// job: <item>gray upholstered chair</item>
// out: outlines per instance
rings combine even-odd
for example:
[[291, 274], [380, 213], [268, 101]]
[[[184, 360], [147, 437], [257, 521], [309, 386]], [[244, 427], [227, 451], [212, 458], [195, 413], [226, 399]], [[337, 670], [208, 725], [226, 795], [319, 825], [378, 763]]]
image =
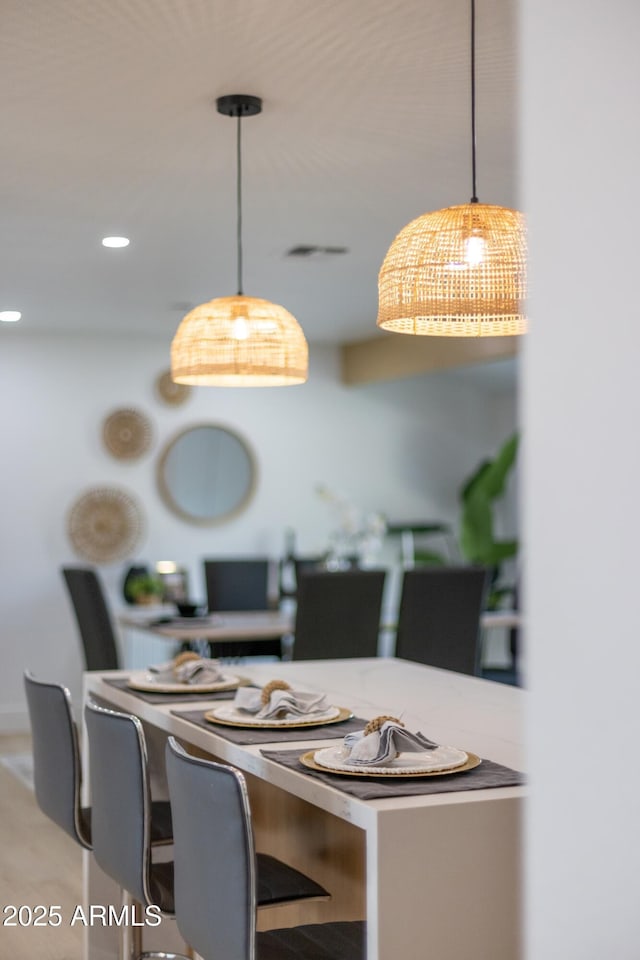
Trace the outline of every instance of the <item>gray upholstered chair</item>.
[[404, 571], [399, 613], [395, 653], [397, 657], [465, 674], [476, 675], [480, 672], [480, 617], [485, 605], [489, 581], [488, 572], [484, 567], [424, 567]]
[[231, 767], [188, 755], [171, 736], [167, 744], [167, 773], [175, 827], [175, 903], [177, 924], [182, 935], [204, 960], [358, 960], [365, 958], [365, 924], [361, 921], [315, 924], [256, 933], [256, 908], [259, 904], [259, 864], [257, 869], [247, 789], [243, 775]]
[[[92, 848], [91, 809], [81, 806], [81, 787], [82, 777], [77, 728], [73, 718], [70, 691], [61, 684], [38, 680], [30, 671], [24, 671], [24, 682], [31, 728], [34, 766], [34, 780], [36, 800], [42, 812], [63, 829], [86, 850]], [[151, 839], [154, 844], [171, 842], [172, 827], [169, 801], [156, 801], [152, 806]]]
[[[123, 905], [137, 913], [154, 904], [166, 918], [173, 916], [173, 861], [155, 862], [152, 858], [151, 831], [151, 805], [146, 746], [142, 724], [138, 718], [108, 710], [90, 702], [85, 708], [85, 721], [88, 735], [92, 814], [93, 854], [100, 868], [123, 889]], [[161, 952], [142, 952], [142, 927], [126, 925], [121, 928], [121, 960], [143, 957], [179, 958], [183, 955]]]
[[29, 671], [25, 671], [24, 682], [31, 728], [35, 795], [38, 804], [43, 813], [64, 830], [85, 849], [91, 849], [91, 823], [90, 810], [81, 806], [81, 767], [77, 729], [72, 714], [70, 693], [63, 685], [37, 680]]
[[[152, 862], [149, 841], [149, 791], [146, 746], [142, 724], [137, 717], [107, 709], [89, 701], [84, 711], [89, 741], [90, 772], [93, 816], [93, 850], [98, 865], [142, 906], [157, 905], [165, 915], [172, 916], [174, 912], [173, 861], [158, 863]], [[259, 854], [258, 863], [261, 905], [272, 905], [308, 899], [328, 898], [327, 891], [305, 875], [273, 857]], [[133, 947], [139, 951], [139, 942]]]

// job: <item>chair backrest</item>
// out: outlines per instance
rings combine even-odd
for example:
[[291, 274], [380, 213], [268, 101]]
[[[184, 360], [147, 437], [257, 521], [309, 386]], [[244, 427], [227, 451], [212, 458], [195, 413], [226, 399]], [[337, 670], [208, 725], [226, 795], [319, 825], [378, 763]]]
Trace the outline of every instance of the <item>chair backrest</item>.
[[65, 567], [62, 571], [73, 605], [82, 642], [87, 670], [104, 670], [119, 669], [120, 665], [116, 642], [109, 612], [98, 576], [93, 568]]
[[35, 796], [41, 810], [80, 844], [87, 849], [91, 848], [90, 830], [84, 821], [80, 805], [81, 771], [77, 730], [72, 714], [70, 693], [67, 688], [59, 684], [37, 680], [29, 671], [25, 671], [24, 680], [32, 737]]
[[297, 587], [297, 605], [292, 660], [373, 657], [377, 655], [381, 608], [385, 574], [384, 570], [349, 570], [336, 572], [316, 571], [301, 572]]
[[324, 568], [324, 556], [312, 556], [302, 557], [298, 556], [294, 558], [294, 567], [296, 580], [296, 584], [300, 577], [307, 573], [314, 572], [322, 572]]
[[324, 556], [319, 555], [299, 556], [292, 555], [281, 559], [279, 567], [279, 590], [280, 598], [296, 597], [297, 580], [303, 573], [326, 569]]
[[254, 960], [256, 907], [255, 853], [246, 783], [242, 774], [233, 768], [187, 754], [172, 736], [168, 738], [166, 752], [166, 766], [174, 830], [174, 886], [177, 925], [182, 936], [196, 952], [207, 960], [220, 957], [226, 960]]
[[85, 719], [88, 737], [90, 778], [92, 805], [92, 835], [94, 855], [99, 866], [126, 891], [143, 904], [153, 902], [149, 888], [151, 807], [147, 770], [147, 755], [142, 724], [137, 717], [105, 709], [90, 701], [85, 708]]
[[457, 672], [474, 675], [480, 671], [480, 617], [485, 605], [488, 586], [488, 570], [478, 567], [426, 567], [404, 571], [399, 612], [395, 654], [398, 657]]
[[204, 559], [204, 566], [208, 607], [209, 611], [232, 610], [245, 611], [266, 610], [268, 606], [269, 578], [269, 560], [265, 558], [253, 558], [249, 559]]

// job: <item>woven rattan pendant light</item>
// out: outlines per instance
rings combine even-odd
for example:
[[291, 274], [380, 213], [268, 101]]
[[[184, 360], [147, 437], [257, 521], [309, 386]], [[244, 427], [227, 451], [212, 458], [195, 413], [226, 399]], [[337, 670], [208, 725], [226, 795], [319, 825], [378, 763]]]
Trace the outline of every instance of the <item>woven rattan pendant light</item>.
[[268, 301], [244, 295], [242, 280], [242, 207], [241, 118], [259, 114], [263, 106], [260, 98], [246, 95], [231, 95], [218, 98], [216, 107], [221, 114], [237, 118], [237, 255], [238, 295], [214, 299], [195, 308], [183, 318], [174, 337], [171, 348], [171, 376], [176, 383], [221, 386], [279, 386], [299, 384], [307, 381], [308, 347], [302, 330], [294, 317], [283, 307]]
[[476, 193], [475, 66], [475, 0], [471, 0], [471, 123], [472, 145], [472, 197], [469, 203], [424, 214], [411, 222], [398, 234], [388, 251], [379, 273], [379, 310], [377, 323], [382, 329], [409, 334], [463, 337], [523, 334], [526, 330], [524, 303], [526, 296], [526, 235], [523, 215], [516, 210], [479, 203]]

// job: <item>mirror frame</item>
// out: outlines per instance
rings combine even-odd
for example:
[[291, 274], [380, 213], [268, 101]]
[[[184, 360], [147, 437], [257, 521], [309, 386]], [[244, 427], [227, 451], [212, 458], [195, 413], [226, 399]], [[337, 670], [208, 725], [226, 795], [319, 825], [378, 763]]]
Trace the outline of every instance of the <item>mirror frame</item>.
[[[255, 493], [258, 476], [258, 467], [256, 458], [252, 448], [245, 438], [237, 431], [222, 423], [208, 421], [190, 424], [179, 431], [168, 440], [162, 449], [157, 462], [156, 473], [158, 488], [163, 502], [172, 513], [188, 523], [199, 526], [215, 526], [225, 523], [245, 510]], [[249, 462], [251, 473], [250, 481], [247, 491], [241, 501], [229, 511], [212, 518], [197, 517], [187, 512], [177, 503], [167, 485], [165, 478], [165, 467], [167, 459], [177, 442], [186, 434], [190, 433], [194, 430], [204, 428], [215, 428], [223, 431], [237, 440], [246, 452]]]

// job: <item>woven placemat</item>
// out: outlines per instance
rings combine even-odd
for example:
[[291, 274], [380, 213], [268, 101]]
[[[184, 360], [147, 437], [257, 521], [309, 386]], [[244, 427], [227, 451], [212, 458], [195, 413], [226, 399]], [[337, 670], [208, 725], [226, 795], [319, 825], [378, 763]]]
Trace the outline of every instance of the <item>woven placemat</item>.
[[[207, 730], [238, 745], [252, 745], [264, 743], [289, 742], [295, 741], [340, 739], [348, 733], [362, 730], [367, 721], [356, 717], [337, 723], [314, 727], [278, 729], [263, 729], [232, 727], [218, 724], [205, 720], [203, 711], [192, 711], [172, 710], [171, 713]], [[300, 752], [295, 750], [296, 757]]]
[[104, 678], [104, 682], [119, 689], [125, 690], [129, 694], [149, 703], [156, 704], [163, 704], [183, 702], [204, 702], [222, 700], [231, 700], [235, 697], [236, 689], [217, 692], [207, 693], [156, 693], [136, 690], [128, 686], [128, 678], [120, 678], [110, 679]]
[[488, 760], [483, 759], [479, 766], [471, 770], [456, 774], [450, 774], [433, 777], [386, 779], [352, 777], [320, 772], [308, 768], [299, 761], [302, 751], [298, 750], [260, 750], [263, 756], [281, 765], [319, 780], [332, 787], [355, 797], [366, 800], [401, 796], [434, 794], [520, 785], [526, 782], [522, 773]]

